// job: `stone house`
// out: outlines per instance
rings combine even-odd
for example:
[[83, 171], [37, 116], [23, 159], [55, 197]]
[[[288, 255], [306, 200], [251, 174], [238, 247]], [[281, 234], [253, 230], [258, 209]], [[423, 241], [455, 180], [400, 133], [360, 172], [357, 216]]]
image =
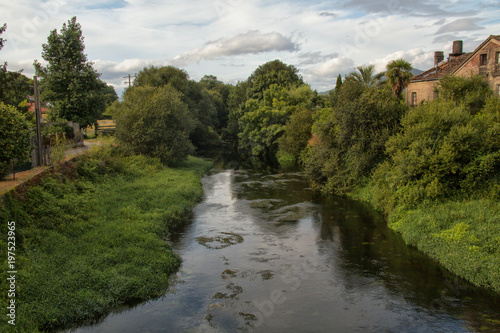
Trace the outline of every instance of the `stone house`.
[[500, 95], [500, 35], [491, 35], [472, 52], [467, 53], [463, 52], [463, 41], [454, 41], [452, 52], [445, 61], [443, 51], [436, 51], [434, 55], [434, 67], [412, 78], [406, 90], [406, 100], [408, 105], [415, 106], [424, 101], [430, 101], [437, 97], [434, 88], [441, 78], [447, 75], [462, 76], [462, 77], [480, 74], [488, 81], [495, 93]]

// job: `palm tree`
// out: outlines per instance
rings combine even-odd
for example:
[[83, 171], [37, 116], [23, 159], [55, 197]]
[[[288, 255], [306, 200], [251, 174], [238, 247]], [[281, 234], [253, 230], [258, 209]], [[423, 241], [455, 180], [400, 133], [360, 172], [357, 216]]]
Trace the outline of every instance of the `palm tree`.
[[411, 64], [403, 59], [398, 59], [392, 61], [387, 64], [386, 68], [387, 70], [385, 74], [388, 80], [388, 82], [397, 98], [401, 98], [401, 95], [403, 91], [407, 86], [413, 76], [411, 72], [413, 68]]
[[375, 66], [373, 65], [367, 65], [365, 66], [360, 66], [356, 67], [357, 72], [355, 71], [351, 72], [348, 77], [355, 81], [356, 81], [368, 87], [370, 87], [375, 86], [383, 75], [383, 73], [378, 73], [380, 74], [375, 75]]

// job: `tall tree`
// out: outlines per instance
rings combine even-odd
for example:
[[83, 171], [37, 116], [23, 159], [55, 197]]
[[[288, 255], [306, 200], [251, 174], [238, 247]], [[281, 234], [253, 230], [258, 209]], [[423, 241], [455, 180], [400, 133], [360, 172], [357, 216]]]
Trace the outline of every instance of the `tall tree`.
[[[4, 25], [0, 27], [0, 35], [6, 31], [7, 26], [5, 23]], [[0, 50], [2, 49], [6, 40], [0, 37]], [[2, 67], [5, 71], [6, 63], [3, 64], [5, 65], [0, 65], [0, 70]]]
[[135, 79], [133, 88], [146, 86], [161, 87], [170, 85], [178, 91], [182, 93], [181, 96], [182, 101], [187, 104], [189, 112], [195, 123], [195, 128], [192, 132], [190, 137], [194, 145], [198, 147], [215, 146], [220, 145], [220, 136], [214, 131], [218, 127], [217, 114], [217, 110], [208, 91], [204, 89], [202, 85], [194, 81], [189, 79], [189, 75], [184, 70], [171, 66], [167, 66], [159, 67], [151, 66], [140, 71]]
[[343, 82], [342, 81], [342, 77], [340, 73], [337, 78], [335, 89], [336, 90], [340, 90], [341, 87]]
[[47, 43], [42, 45], [42, 58], [48, 62], [47, 67], [35, 60], [34, 64], [37, 76], [41, 77], [42, 99], [53, 104], [52, 113], [53, 117], [61, 118], [78, 123], [82, 126], [93, 125], [105, 109], [105, 104], [103, 91], [104, 87], [99, 79], [100, 75], [93, 68], [93, 64], [87, 60], [87, 56], [84, 52], [85, 46], [81, 26], [74, 17], [62, 26], [60, 33], [55, 29], [48, 35]]
[[[0, 89], [4, 90], [5, 79], [5, 75], [7, 71], [7, 63], [5, 62], [1, 65], [0, 66]], [[6, 31], [7, 25], [5, 24], [1, 27], [0, 28], [0, 35]], [[0, 51], [4, 46], [4, 44], [6, 40], [0, 37]]]
[[[0, 66], [0, 101], [4, 103], [15, 107], [26, 115], [28, 110], [25, 102], [26, 98], [33, 90], [33, 85], [31, 80], [22, 74], [22, 70], [18, 72], [12, 72], [7, 70], [7, 62]], [[6, 31], [7, 25], [5, 24], [0, 27], [0, 35]], [[2, 49], [6, 41], [6, 40], [0, 37], [0, 50]]]
[[303, 78], [298, 73], [298, 69], [292, 65], [287, 65], [279, 60], [273, 60], [258, 67], [251, 75], [248, 79], [250, 83], [250, 95], [247, 97], [261, 100], [264, 96], [264, 91], [270, 88], [273, 83], [281, 87], [288, 88], [297, 87], [304, 84]]
[[375, 74], [375, 69], [374, 65], [367, 65], [365, 66], [360, 66], [356, 67], [357, 71], [353, 71], [349, 74], [349, 78], [368, 87], [372, 87], [376, 85], [380, 80], [384, 73]]
[[385, 74], [388, 80], [388, 82], [397, 98], [401, 98], [402, 93], [409, 83], [413, 75], [411, 71], [413, 68], [411, 64], [403, 59], [399, 59], [391, 61], [387, 64], [386, 68], [387, 70]]

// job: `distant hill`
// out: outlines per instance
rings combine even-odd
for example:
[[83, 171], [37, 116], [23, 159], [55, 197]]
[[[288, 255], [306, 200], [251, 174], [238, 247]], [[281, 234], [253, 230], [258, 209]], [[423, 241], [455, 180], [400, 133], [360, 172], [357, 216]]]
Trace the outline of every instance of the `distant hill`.
[[424, 72], [423, 70], [415, 69], [414, 69], [410, 72], [415, 76], [416, 76]]

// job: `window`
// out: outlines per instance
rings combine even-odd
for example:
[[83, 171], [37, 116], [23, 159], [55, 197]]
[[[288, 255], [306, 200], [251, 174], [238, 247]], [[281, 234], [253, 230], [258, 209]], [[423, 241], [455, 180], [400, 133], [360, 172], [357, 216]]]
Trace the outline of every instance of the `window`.
[[495, 59], [495, 64], [498, 64], [496, 65], [500, 64], [500, 52], [496, 52]]
[[484, 66], [487, 65], [487, 54], [480, 54], [479, 64], [480, 66]]
[[412, 106], [416, 106], [417, 104], [417, 92], [412, 92], [411, 99], [411, 104]]

